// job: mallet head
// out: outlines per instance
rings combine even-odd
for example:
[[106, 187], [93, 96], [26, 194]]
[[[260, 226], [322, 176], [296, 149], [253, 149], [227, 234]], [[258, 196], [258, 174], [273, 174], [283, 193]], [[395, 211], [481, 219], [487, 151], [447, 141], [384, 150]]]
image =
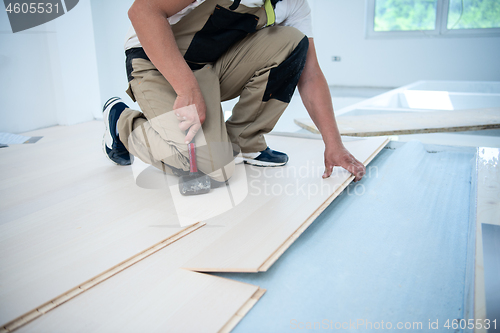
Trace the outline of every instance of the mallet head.
[[181, 176], [179, 179], [179, 189], [181, 194], [185, 196], [192, 195], [204, 194], [209, 192], [211, 188], [211, 182], [209, 177], [200, 173], [192, 173], [189, 175]]

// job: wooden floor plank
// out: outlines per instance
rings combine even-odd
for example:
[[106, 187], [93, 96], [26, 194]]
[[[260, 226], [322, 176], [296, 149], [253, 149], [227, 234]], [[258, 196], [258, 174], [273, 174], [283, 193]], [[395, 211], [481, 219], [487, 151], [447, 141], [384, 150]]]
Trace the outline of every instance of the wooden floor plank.
[[[229, 228], [218, 236], [211, 244], [186, 263], [184, 268], [197, 271], [218, 272], [255, 272], [267, 269], [270, 265], [265, 264], [274, 253], [280, 252], [280, 248], [297, 232], [306, 220], [310, 224], [319, 214], [318, 209], [327, 201], [331, 202], [336, 195], [352, 181], [353, 177], [342, 168], [335, 168], [333, 177], [324, 181], [321, 177], [323, 170], [323, 142], [314, 140], [272, 137], [273, 147], [282, 147], [289, 144], [290, 163], [285, 169], [266, 169], [248, 168], [249, 186], [249, 194], [243, 203], [235, 209], [220, 217]], [[365, 140], [359, 140], [345, 143], [346, 147], [360, 160], [367, 163], [373, 158], [375, 152], [380, 151], [388, 142], [385, 137]]]
[[[111, 164], [100, 150], [103, 127], [101, 122], [91, 122], [69, 127], [58, 127], [31, 132], [45, 136], [37, 144], [13, 146], [0, 150], [1, 200], [0, 219], [0, 323], [5, 324], [60, 295], [155, 244], [183, 230], [165, 193], [141, 188], [136, 185], [130, 167], [119, 167]], [[154, 227], [171, 223], [171, 228]]]
[[[156, 265], [154, 270], [146, 263], [141, 262], [138, 269], [133, 269], [94, 288], [21, 328], [18, 332], [124, 332], [218, 332], [225, 326], [229, 318], [238, 317], [239, 310], [248, 304], [255, 305], [254, 295], [259, 291], [258, 287], [226, 279], [170, 267], [161, 269]], [[133, 290], [129, 289], [133, 285]]]
[[197, 229], [203, 226], [203, 224], [199, 223], [189, 227], [153, 246], [143, 251], [96, 276], [61, 295], [51, 300], [27, 313], [4, 325], [4, 330], [13, 331], [34, 320], [70, 300], [121, 272], [142, 260], [148, 257], [167, 246]]
[[219, 330], [219, 333], [228, 333], [232, 331], [248, 312], [264, 294], [267, 290], [259, 288], [254, 294], [238, 311], [226, 324], [226, 325]]
[[[480, 109], [430, 112], [417, 112], [397, 113], [357, 116], [343, 116], [337, 117], [337, 122], [341, 135], [354, 136], [374, 136], [397, 135], [425, 133], [450, 132], [475, 131], [478, 130], [500, 128], [500, 108], [489, 108], [487, 109]], [[311, 119], [301, 118], [303, 119], [295, 119], [295, 123], [301, 127], [318, 134], [319, 132]]]

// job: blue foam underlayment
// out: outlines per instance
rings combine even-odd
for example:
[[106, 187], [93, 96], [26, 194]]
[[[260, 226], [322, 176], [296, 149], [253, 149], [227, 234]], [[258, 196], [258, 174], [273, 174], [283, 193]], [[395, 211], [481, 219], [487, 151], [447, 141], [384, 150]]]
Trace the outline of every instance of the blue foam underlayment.
[[[250, 274], [221, 273], [216, 275], [245, 282], [268, 290], [232, 332], [284, 332], [299, 327], [300, 321], [305, 329], [308, 322], [320, 322], [324, 328], [334, 328], [336, 323], [347, 323], [359, 320], [372, 323], [391, 322], [394, 330], [398, 322], [422, 322], [423, 331], [427, 331], [429, 323], [438, 320], [439, 331], [450, 331], [443, 327], [447, 319], [463, 318], [464, 290], [469, 213], [471, 172], [474, 154], [471, 150], [457, 151], [428, 152], [420, 142], [414, 141], [394, 150], [384, 149], [371, 164], [371, 173], [356, 186], [359, 194], [365, 189], [364, 195], [355, 196], [356, 185], [352, 184], [332, 203], [267, 272]], [[357, 331], [371, 331], [369, 325], [358, 327]]]

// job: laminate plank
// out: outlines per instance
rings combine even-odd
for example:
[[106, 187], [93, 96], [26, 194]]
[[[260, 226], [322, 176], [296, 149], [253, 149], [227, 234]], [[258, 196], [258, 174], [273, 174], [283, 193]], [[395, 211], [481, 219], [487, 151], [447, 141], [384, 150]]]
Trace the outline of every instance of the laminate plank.
[[17, 332], [218, 332], [225, 326], [229, 319], [242, 317], [241, 309], [253, 306], [257, 300], [254, 295], [260, 291], [258, 287], [222, 278], [175, 268], [165, 262], [157, 261], [158, 256], [152, 256], [146, 260], [88, 291], [19, 329]]
[[14, 320], [4, 325], [5, 330], [13, 331], [45, 314], [60, 305], [70, 300], [93, 287], [130, 267], [183, 237], [187, 234], [203, 226], [203, 224], [199, 223], [185, 229], [169, 238], [143, 251], [121, 263], [96, 276], [76, 287], [29, 312]]
[[228, 333], [232, 331], [236, 326], [258, 301], [264, 294], [267, 290], [259, 288], [254, 294], [238, 311], [226, 324], [224, 327], [219, 330], [219, 333]]
[[[293, 243], [319, 216], [335, 199], [350, 183], [354, 179], [354, 175], [350, 175], [350, 177], [327, 198], [300, 226], [291, 235], [270, 257], [259, 267], [259, 271], [267, 271], [271, 266]], [[369, 164], [373, 159], [385, 146], [389, 142], [388, 138], [377, 150], [373, 151], [371, 155], [366, 158], [363, 162], [365, 166]]]
[[[427, 112], [396, 113], [377, 115], [353, 116], [345, 116], [337, 117], [337, 122], [341, 135], [356, 136], [374, 136], [397, 135], [425, 133], [450, 132], [475, 131], [478, 130], [500, 128], [500, 108], [490, 108], [486, 109], [478, 109], [449, 111]], [[319, 132], [312, 120], [303, 118], [294, 120], [297, 125], [314, 133], [318, 134]]]
[[[0, 316], [0, 323], [5, 324], [19, 317], [157, 243], [174, 235], [185, 228], [180, 226], [167, 191], [146, 189], [137, 186], [130, 167], [113, 166], [105, 157], [101, 149], [103, 126], [101, 122], [91, 122], [68, 127], [60, 126], [31, 132], [30, 135], [43, 135], [43, 139], [32, 145], [11, 146], [0, 151], [0, 193], [2, 197], [0, 205]], [[170, 224], [169, 228], [161, 227]]]
[[[229, 228], [215, 238], [213, 242], [185, 264], [184, 268], [196, 271], [217, 272], [250, 272], [265, 271], [270, 265], [265, 264], [275, 253], [279, 253], [282, 246], [297, 232], [305, 221], [310, 224], [318, 214], [317, 209], [334, 194], [336, 195], [352, 181], [353, 177], [344, 169], [335, 167], [334, 176], [324, 181], [321, 177], [323, 170], [323, 145], [321, 141], [287, 138], [272, 137], [273, 147], [279, 147], [287, 144], [292, 147], [289, 151], [290, 161], [288, 167], [270, 169], [248, 168], [249, 194], [243, 203], [234, 210], [220, 217]], [[346, 147], [360, 160], [367, 163], [373, 158], [375, 152], [379, 151], [389, 142], [385, 137], [345, 142]], [[278, 258], [271, 258], [273, 262]]]

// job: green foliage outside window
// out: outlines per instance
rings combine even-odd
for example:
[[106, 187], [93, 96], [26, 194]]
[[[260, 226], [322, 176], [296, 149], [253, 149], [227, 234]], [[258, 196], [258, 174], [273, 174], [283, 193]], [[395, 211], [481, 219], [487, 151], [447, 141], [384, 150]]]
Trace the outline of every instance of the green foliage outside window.
[[374, 31], [400, 31], [423, 30], [435, 30], [436, 14], [437, 0], [376, 0], [375, 5], [375, 22]]
[[500, 28], [500, 0], [450, 0], [447, 27], [449, 29], [468, 29], [491, 28]]
[[[374, 31], [380, 32], [387, 31], [401, 31], [432, 30], [436, 29], [436, 20], [437, 4], [438, 0], [375, 0]], [[449, 5], [447, 25], [447, 29], [469, 29], [492, 28], [500, 28], [500, 0], [449, 0]]]

